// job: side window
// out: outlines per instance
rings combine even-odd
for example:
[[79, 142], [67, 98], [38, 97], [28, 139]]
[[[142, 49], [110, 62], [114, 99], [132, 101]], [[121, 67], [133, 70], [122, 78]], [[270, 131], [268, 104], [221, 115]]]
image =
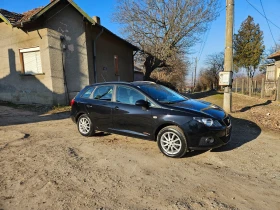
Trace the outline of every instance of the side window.
[[140, 100], [141, 99], [145, 100], [145, 96], [139, 92], [131, 88], [126, 87], [122, 86], [118, 86], [117, 88], [116, 101], [122, 103], [128, 104], [135, 105], [136, 101]]
[[111, 101], [112, 97], [113, 90], [113, 86], [101, 86], [96, 88], [93, 95], [93, 99], [104, 100]]
[[88, 88], [86, 92], [82, 95], [82, 98], [87, 98], [85, 99], [91, 98], [93, 97], [90, 97], [94, 89], [94, 87], [89, 87], [91, 88]]

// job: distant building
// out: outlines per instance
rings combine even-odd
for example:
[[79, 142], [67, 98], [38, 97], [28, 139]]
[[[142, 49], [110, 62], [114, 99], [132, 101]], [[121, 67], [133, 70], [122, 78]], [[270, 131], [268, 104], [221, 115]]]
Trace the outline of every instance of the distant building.
[[134, 66], [134, 81], [143, 81], [144, 80], [144, 76], [143, 69], [135, 65]]
[[274, 59], [274, 63], [268, 64], [266, 67], [266, 73], [265, 90], [267, 95], [270, 95], [274, 93], [276, 89], [276, 81], [279, 79], [280, 75], [280, 51], [278, 51], [268, 56], [268, 59]]

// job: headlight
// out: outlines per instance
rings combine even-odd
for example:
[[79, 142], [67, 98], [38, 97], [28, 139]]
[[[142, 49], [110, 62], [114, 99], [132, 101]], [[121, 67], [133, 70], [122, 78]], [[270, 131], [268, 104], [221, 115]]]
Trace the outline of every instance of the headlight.
[[221, 127], [222, 125], [216, 120], [214, 120], [210, 118], [194, 117], [193, 118], [193, 119], [199, 122], [204, 124], [209, 127]]

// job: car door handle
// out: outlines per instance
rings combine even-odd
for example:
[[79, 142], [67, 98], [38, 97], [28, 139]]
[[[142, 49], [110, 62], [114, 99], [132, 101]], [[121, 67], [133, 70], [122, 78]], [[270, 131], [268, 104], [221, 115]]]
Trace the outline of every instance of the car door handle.
[[115, 110], [119, 110], [119, 107], [117, 106], [116, 105]]
[[85, 105], [87, 106], [85, 107], [92, 108], [92, 105]]

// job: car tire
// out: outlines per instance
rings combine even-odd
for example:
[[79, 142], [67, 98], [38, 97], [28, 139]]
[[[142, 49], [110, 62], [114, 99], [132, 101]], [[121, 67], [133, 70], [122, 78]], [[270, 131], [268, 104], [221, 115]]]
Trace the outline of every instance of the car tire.
[[160, 150], [163, 154], [169, 157], [178, 158], [182, 157], [186, 154], [187, 150], [187, 141], [183, 131], [177, 126], [168, 126], [163, 128], [159, 131], [159, 132], [157, 136], [157, 143]]
[[95, 132], [93, 124], [92, 124], [91, 120], [86, 114], [82, 114], [78, 119], [77, 124], [78, 129], [81, 135], [86, 136], [90, 136], [94, 135]]

